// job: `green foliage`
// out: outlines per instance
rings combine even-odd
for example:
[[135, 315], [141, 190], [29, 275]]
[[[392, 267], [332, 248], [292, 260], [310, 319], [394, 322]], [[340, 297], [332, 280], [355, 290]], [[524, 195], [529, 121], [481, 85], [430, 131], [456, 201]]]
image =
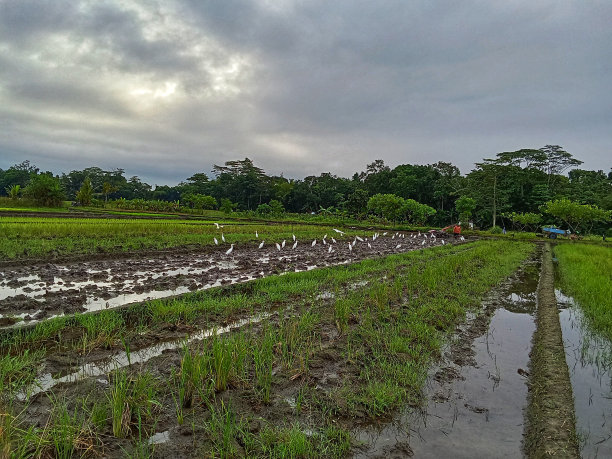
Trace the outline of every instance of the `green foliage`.
[[493, 226], [495, 227], [491, 227], [488, 231], [490, 234], [502, 234], [503, 231], [501, 227], [497, 226]]
[[65, 194], [58, 179], [49, 174], [41, 174], [31, 179], [31, 180], [23, 192], [24, 196], [33, 199], [38, 205], [53, 207], [59, 206], [65, 198]]
[[214, 197], [206, 195], [198, 194], [187, 193], [182, 196], [182, 202], [188, 206], [195, 209], [202, 210], [212, 210], [217, 208], [217, 201]]
[[455, 207], [459, 215], [459, 221], [464, 222], [468, 222], [471, 220], [472, 214], [476, 207], [476, 200], [467, 196], [462, 196], [455, 201]]
[[565, 198], [547, 202], [541, 209], [543, 212], [549, 214], [559, 219], [569, 226], [573, 232], [582, 231], [589, 232], [595, 222], [602, 222], [606, 223], [610, 221], [612, 212], [604, 210], [592, 205], [582, 205]]
[[512, 222], [513, 227], [521, 231], [527, 230], [528, 231], [535, 231], [539, 226], [542, 220], [542, 215], [534, 213], [527, 212], [523, 213], [512, 212], [510, 213], [503, 213], [502, 216]]
[[272, 209], [270, 205], [265, 203], [259, 205], [256, 210], [256, 213], [261, 216], [267, 216], [272, 214]]
[[86, 206], [91, 205], [94, 191], [89, 177], [86, 177], [80, 189], [76, 195], [76, 199], [81, 205]]
[[225, 213], [225, 214], [229, 214], [233, 212], [237, 207], [237, 203], [232, 203], [231, 199], [223, 198], [220, 205], [219, 210]]
[[21, 186], [17, 184], [18, 185], [13, 185], [6, 188], [6, 191], [10, 199], [17, 199], [21, 193]]

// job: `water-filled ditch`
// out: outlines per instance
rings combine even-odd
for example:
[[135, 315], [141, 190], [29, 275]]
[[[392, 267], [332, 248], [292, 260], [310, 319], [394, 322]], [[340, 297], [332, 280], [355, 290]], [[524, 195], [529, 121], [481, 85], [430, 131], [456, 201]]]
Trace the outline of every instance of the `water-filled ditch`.
[[445, 348], [441, 361], [430, 370], [425, 391], [426, 404], [420, 409], [409, 409], [391, 423], [381, 427], [371, 426], [357, 432], [357, 438], [365, 444], [357, 456], [364, 457], [404, 457], [412, 454], [416, 457], [521, 457], [523, 448], [524, 412], [527, 405], [527, 375], [532, 336], [535, 329], [536, 292], [539, 275], [539, 262], [531, 261], [516, 274], [485, 298], [481, 312], [469, 316], [467, 322], [459, 327]]

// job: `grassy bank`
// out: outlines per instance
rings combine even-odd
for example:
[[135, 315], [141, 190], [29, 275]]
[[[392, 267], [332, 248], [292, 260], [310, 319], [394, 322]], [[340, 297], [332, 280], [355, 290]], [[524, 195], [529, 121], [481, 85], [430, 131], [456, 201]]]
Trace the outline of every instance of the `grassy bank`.
[[[84, 449], [103, 451], [111, 457], [149, 455], [152, 448], [146, 440], [156, 431], [183, 432], [172, 436], [168, 446], [158, 446], [159, 456], [165, 451], [197, 456], [306, 457], [340, 457], [348, 454], [351, 444], [349, 432], [358, 419], [383, 419], [407, 404], [419, 404], [428, 365], [439, 355], [441, 343], [469, 308], [479, 307], [482, 296], [502, 279], [512, 273], [533, 249], [533, 245], [500, 241], [480, 241], [469, 245], [440, 247], [342, 266], [267, 278], [228, 288], [195, 293], [176, 300], [158, 301], [122, 310], [50, 320], [26, 331], [3, 335], [4, 372], [0, 377], [8, 389], [2, 392], [7, 409], [0, 444], [5, 450], [29, 456], [81, 454]], [[49, 356], [117, 349], [142, 336], [156, 337], [158, 332], [180, 325], [206, 327], [235, 318], [264, 311], [277, 313], [259, 326], [196, 343], [138, 365], [111, 373], [107, 390], [87, 390], [95, 380], [64, 386], [48, 399], [39, 396], [25, 404], [14, 403], [9, 396], [22, 381], [32, 380], [32, 368]], [[50, 413], [40, 418], [41, 404], [46, 404]]]
[[558, 268], [560, 285], [563, 292], [575, 298], [579, 304], [592, 329], [612, 341], [612, 283], [611, 279], [612, 267], [612, 247], [597, 246], [580, 244], [563, 244], [555, 246], [554, 251], [555, 255], [558, 259]]

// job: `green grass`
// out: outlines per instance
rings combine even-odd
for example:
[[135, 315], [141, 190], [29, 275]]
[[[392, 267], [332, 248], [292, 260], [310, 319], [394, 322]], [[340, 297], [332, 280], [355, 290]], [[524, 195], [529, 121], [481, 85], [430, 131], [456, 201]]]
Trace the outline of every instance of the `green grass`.
[[[40, 258], [78, 254], [105, 253], [115, 253], [145, 250], [157, 250], [180, 246], [209, 246], [214, 244], [214, 237], [222, 245], [222, 233], [226, 240], [226, 247], [230, 244], [252, 243], [264, 240], [268, 244], [292, 240], [293, 233], [303, 243], [309, 242], [324, 235], [335, 236], [331, 226], [303, 225], [272, 225], [250, 222], [218, 222], [225, 227], [218, 230], [212, 221], [143, 219], [67, 218], [0, 217], [0, 232], [3, 236], [0, 240], [0, 259]], [[347, 237], [366, 234], [363, 230], [347, 230]], [[259, 239], [254, 235], [259, 232]]]
[[555, 246], [554, 251], [555, 255], [558, 259], [558, 271], [562, 290], [576, 299], [580, 306], [591, 328], [612, 341], [612, 282], [611, 278], [612, 268], [612, 248], [608, 247], [580, 244], [560, 244]]

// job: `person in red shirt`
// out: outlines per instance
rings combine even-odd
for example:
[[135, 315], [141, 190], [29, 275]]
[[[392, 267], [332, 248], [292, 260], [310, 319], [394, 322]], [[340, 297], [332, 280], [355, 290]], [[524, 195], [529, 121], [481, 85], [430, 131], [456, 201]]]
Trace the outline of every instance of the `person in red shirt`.
[[458, 239], [460, 235], [461, 231], [461, 227], [459, 224], [455, 224], [453, 228], [454, 239]]

